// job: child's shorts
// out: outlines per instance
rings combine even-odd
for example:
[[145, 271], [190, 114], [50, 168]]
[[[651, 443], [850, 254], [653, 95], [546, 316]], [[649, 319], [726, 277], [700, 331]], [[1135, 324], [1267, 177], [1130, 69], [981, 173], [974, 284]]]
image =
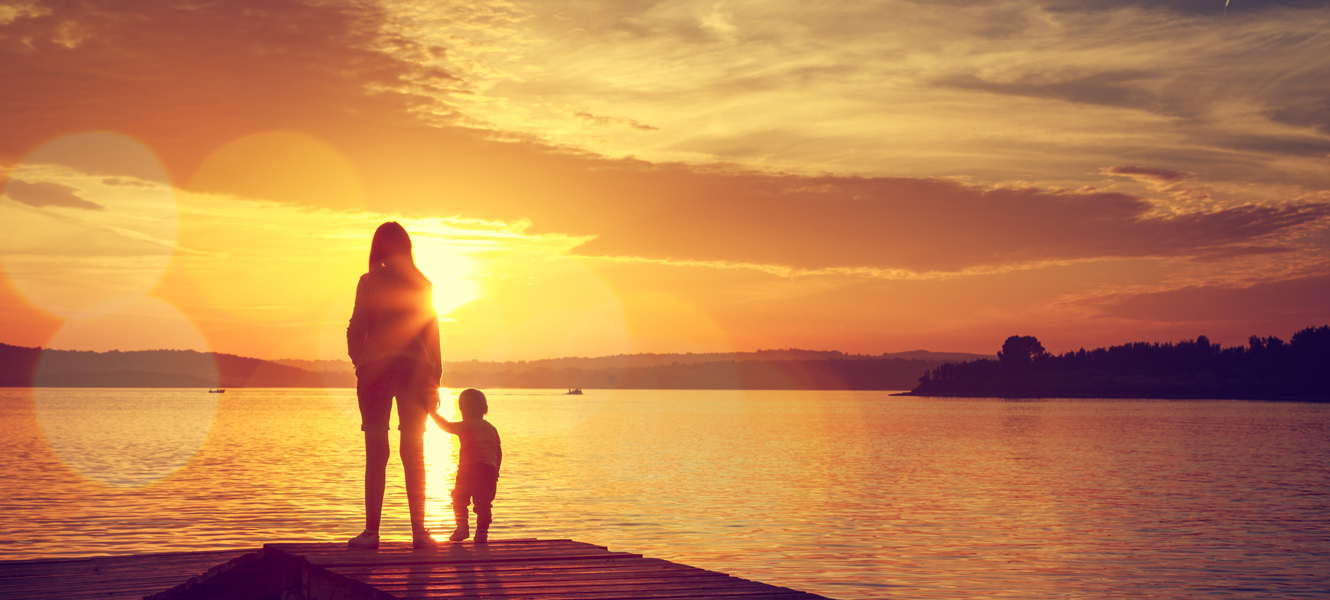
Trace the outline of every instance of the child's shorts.
[[451, 494], [455, 510], [459, 509], [464, 511], [468, 504], [473, 504], [475, 511], [478, 515], [485, 516], [489, 514], [492, 503], [496, 495], [498, 472], [492, 465], [477, 462], [460, 465], [457, 472], [454, 489]]

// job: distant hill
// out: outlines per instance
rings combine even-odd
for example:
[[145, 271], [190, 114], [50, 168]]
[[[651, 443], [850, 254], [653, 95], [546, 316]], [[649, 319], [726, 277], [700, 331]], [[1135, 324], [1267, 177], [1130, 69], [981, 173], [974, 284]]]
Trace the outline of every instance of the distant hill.
[[924, 373], [949, 361], [971, 360], [986, 357], [978, 354], [917, 351], [871, 355], [846, 354], [836, 351], [785, 349], [727, 353], [632, 354], [597, 357], [574, 357], [528, 361], [490, 362], [445, 362], [443, 380], [448, 387], [679, 389], [846, 389], [905, 390], [913, 388]]
[[315, 372], [257, 359], [217, 353], [204, 353], [188, 350], [111, 351], [107, 352], [48, 350], [0, 344], [0, 387], [328, 387], [355, 387], [354, 374]]
[[[981, 358], [985, 355], [920, 351], [875, 355], [852, 355], [839, 352], [788, 349], [733, 353], [642, 354], [503, 362], [464, 361], [444, 363], [443, 385], [451, 387], [693, 389], [861, 389], [902, 390], [913, 388], [922, 374], [949, 361]], [[288, 360], [268, 361], [225, 354], [177, 350], [106, 352], [46, 350], [0, 344], [0, 387], [355, 387], [354, 371], [349, 360]]]
[[1001, 397], [1194, 398], [1274, 399], [1330, 401], [1330, 325], [1298, 330], [1287, 343], [1276, 337], [1250, 336], [1249, 345], [1224, 348], [1203, 336], [1174, 343], [1140, 342], [1087, 351], [1083, 349], [1058, 355], [1047, 353], [1033, 336], [1011, 336], [997, 358], [945, 364], [932, 369], [908, 395], [925, 396]]
[[[496, 362], [479, 360], [444, 362], [443, 385], [450, 387], [505, 388], [588, 388], [659, 389], [854, 389], [905, 390], [913, 388], [924, 373], [947, 362], [980, 359], [989, 355], [921, 350], [875, 355], [846, 354], [838, 351], [783, 349], [728, 353], [654, 353]], [[350, 361], [323, 360], [319, 361], [290, 359], [275, 362], [302, 369], [354, 373]]]
[[338, 372], [354, 374], [354, 369], [352, 363], [348, 360], [315, 360], [293, 359], [278, 359], [270, 362], [300, 369], [305, 371], [324, 372]]
[[[647, 353], [593, 357], [571, 357], [525, 361], [444, 361], [444, 373], [455, 372], [494, 374], [505, 372], [520, 374], [544, 369], [555, 370], [571, 369], [590, 370], [639, 368], [706, 363], [745, 362], [751, 361], [766, 362], [801, 360], [870, 360], [897, 359], [942, 363], [992, 358], [992, 355], [950, 352], [935, 352], [920, 350], [874, 355], [847, 354], [837, 351], [824, 351], [793, 349], [727, 353]], [[310, 371], [355, 372], [349, 360], [322, 360], [282, 359], [273, 362]]]
[[466, 363], [443, 372], [443, 384], [449, 387], [673, 389], [894, 390], [909, 390], [928, 369], [942, 365], [944, 361], [868, 358], [860, 359], [764, 360], [694, 362], [672, 361], [668, 364], [642, 364], [622, 360], [619, 366], [592, 368], [510, 365], [506, 363], [475, 363], [476, 370], [465, 370]]

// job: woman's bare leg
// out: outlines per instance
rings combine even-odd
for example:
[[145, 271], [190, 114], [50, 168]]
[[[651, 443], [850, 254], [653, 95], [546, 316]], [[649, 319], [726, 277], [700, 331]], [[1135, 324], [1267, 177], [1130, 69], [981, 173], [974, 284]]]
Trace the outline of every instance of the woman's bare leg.
[[402, 431], [400, 441], [399, 452], [404, 468], [404, 481], [406, 489], [411, 523], [413, 533], [425, 532], [426, 470], [425, 466], [423, 432], [414, 432]]
[[383, 431], [365, 431], [366, 453], [366, 464], [364, 485], [365, 501], [365, 531], [372, 533], [379, 532], [386, 482], [386, 469], [390, 454], [390, 448], [387, 429]]

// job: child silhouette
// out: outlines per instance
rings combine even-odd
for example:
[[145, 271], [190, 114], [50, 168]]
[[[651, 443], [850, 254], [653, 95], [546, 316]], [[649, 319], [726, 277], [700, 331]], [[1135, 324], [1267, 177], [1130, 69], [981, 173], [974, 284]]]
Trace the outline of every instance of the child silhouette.
[[459, 394], [458, 405], [463, 420], [451, 422], [442, 417], [436, 408], [429, 413], [436, 424], [445, 431], [458, 436], [460, 448], [455, 485], [451, 495], [456, 524], [456, 529], [448, 539], [461, 542], [469, 537], [468, 504], [473, 504], [477, 516], [476, 543], [487, 543], [488, 530], [492, 521], [492, 503], [496, 495], [497, 481], [502, 460], [501, 442], [496, 428], [483, 418], [488, 412], [487, 398], [480, 390], [466, 389]]

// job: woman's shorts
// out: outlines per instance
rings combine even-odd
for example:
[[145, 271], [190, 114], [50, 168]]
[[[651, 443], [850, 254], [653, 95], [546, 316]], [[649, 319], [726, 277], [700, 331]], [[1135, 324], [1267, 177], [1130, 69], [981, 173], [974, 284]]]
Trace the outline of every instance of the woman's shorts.
[[389, 429], [393, 398], [397, 399], [399, 430], [409, 432], [421, 432], [425, 431], [428, 412], [433, 407], [438, 397], [437, 380], [431, 382], [427, 370], [415, 361], [399, 360], [383, 363], [377, 363], [363, 366], [357, 369], [357, 395], [362, 421], [362, 431], [385, 431]]

